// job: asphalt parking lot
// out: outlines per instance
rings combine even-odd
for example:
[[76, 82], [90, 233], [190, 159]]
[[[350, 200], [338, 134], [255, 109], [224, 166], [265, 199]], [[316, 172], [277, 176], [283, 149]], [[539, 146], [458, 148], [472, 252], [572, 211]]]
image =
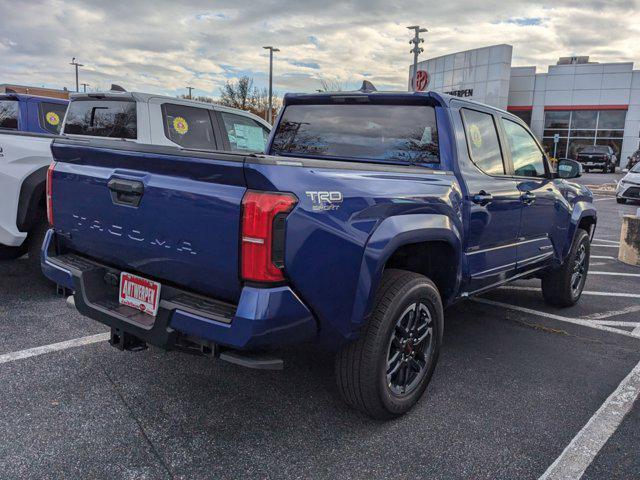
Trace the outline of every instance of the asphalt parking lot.
[[[286, 351], [284, 372], [253, 371], [209, 359], [151, 349], [138, 353], [116, 351], [104, 340], [106, 329], [72, 311], [38, 272], [29, 271], [24, 260], [0, 263], [0, 425], [0, 478], [7, 478], [267, 478], [447, 478], [501, 479], [524, 478], [578, 478], [570, 473], [586, 469], [583, 478], [640, 478], [640, 406], [628, 377], [640, 363], [640, 269], [616, 261], [622, 214], [632, 213], [639, 205], [618, 205], [603, 186], [596, 193], [599, 222], [592, 248], [590, 273], [582, 300], [573, 308], [558, 310], [543, 304], [538, 281], [524, 280], [447, 310], [444, 344], [436, 373], [424, 399], [406, 417], [387, 423], [374, 422], [348, 409], [339, 398], [333, 380], [333, 359], [325, 353], [304, 346]], [[594, 174], [582, 176], [581, 184], [610, 184], [621, 175]], [[37, 350], [29, 350], [78, 339], [82, 340]]]

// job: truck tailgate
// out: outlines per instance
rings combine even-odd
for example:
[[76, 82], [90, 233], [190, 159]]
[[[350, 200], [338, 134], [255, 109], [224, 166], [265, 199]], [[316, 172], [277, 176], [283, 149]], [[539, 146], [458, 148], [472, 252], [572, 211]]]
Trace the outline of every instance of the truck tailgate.
[[114, 141], [64, 139], [55, 141], [52, 150], [56, 165], [52, 181], [54, 227], [64, 248], [128, 271], [232, 302], [237, 300], [240, 292], [238, 269], [238, 252], [242, 195], [246, 190], [243, 168], [244, 156], [235, 154], [200, 152]]

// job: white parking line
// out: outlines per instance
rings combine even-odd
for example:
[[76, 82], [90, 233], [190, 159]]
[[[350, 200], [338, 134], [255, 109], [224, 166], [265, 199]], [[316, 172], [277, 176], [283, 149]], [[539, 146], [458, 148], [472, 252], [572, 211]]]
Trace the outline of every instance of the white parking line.
[[[583, 291], [582, 294], [585, 295], [603, 296], [612, 297], [636, 298], [640, 298], [640, 294], [630, 293], [609, 292], [595, 291]], [[516, 286], [508, 285], [499, 287], [499, 289], [511, 290], [534, 291], [540, 292], [542, 288], [534, 287]]]
[[615, 260], [618, 258], [611, 256], [604, 256], [590, 255], [590, 258], [597, 259], [611, 259]]
[[610, 240], [604, 239], [594, 239], [593, 241], [601, 242], [610, 243], [617, 245], [619, 245], [619, 241]]
[[92, 335], [61, 342], [23, 350], [8, 353], [0, 355], [0, 364], [6, 363], [31, 357], [37, 356], [48, 353], [105, 341], [110, 339], [110, 333], [102, 333], [100, 334]]
[[599, 244], [598, 244], [591, 244], [591, 247], [595, 247], [612, 248], [619, 248], [618, 245]]
[[[640, 305], [633, 305], [617, 310], [613, 310], [605, 312], [599, 313], [595, 313], [588, 315], [584, 316], [583, 319], [588, 320], [601, 320], [615, 316], [622, 315], [635, 312], [640, 311]], [[603, 323], [602, 321], [598, 323]]]
[[601, 197], [599, 198], [594, 198], [594, 202], [606, 200], [613, 200], [616, 198], [614, 197]]
[[618, 276], [640, 277], [640, 274], [634, 273], [614, 272], [594, 271], [590, 271], [589, 270], [588, 275], [597, 275]]
[[495, 301], [483, 298], [474, 298], [473, 301], [489, 305], [501, 307], [508, 309], [543, 317], [568, 323], [584, 326], [598, 330], [605, 331], [635, 338], [640, 338], [636, 333], [618, 329], [609, 326], [600, 324], [596, 321], [571, 318], [532, 309]]
[[579, 479], [584, 473], [601, 449], [617, 429], [640, 395], [640, 363], [638, 363], [572, 440], [561, 454], [539, 479], [542, 480], [569, 479]]

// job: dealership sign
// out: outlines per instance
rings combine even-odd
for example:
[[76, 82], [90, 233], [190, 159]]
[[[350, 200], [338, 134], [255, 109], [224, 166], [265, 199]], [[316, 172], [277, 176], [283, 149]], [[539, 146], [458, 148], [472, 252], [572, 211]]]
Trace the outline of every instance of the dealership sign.
[[430, 76], [427, 72], [423, 70], [419, 70], [416, 75], [415, 84], [415, 91], [425, 91], [429, 84], [430, 80]]
[[457, 90], [445, 92], [443, 93], [450, 95], [460, 97], [472, 97], [473, 95], [473, 89], [460, 89], [462, 90]]

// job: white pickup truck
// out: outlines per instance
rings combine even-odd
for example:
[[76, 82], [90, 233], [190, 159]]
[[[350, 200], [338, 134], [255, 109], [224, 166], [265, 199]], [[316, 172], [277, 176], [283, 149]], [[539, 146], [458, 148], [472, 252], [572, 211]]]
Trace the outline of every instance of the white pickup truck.
[[[258, 116], [245, 111], [212, 104], [159, 95], [113, 90], [104, 93], [72, 94], [68, 108], [62, 103], [57, 111], [41, 107], [42, 117], [38, 123], [44, 127], [55, 125], [65, 137], [104, 139], [116, 148], [124, 142], [165, 146], [172, 150], [263, 152], [272, 127]], [[0, 185], [0, 259], [14, 258], [29, 251], [31, 260], [36, 264], [39, 260], [39, 251], [46, 228], [46, 198], [45, 185], [47, 169], [52, 161], [50, 147], [57, 130], [26, 132], [21, 127], [25, 119], [30, 119], [28, 113], [22, 114], [20, 102], [29, 100], [20, 95], [13, 95], [5, 100], [0, 96]]]
[[0, 98], [0, 260], [19, 257], [28, 251], [32, 251], [31, 260], [36, 265], [39, 259], [38, 252], [47, 227], [45, 203], [45, 186], [47, 170], [52, 160], [51, 147], [52, 139], [59, 133], [68, 104], [67, 100], [18, 94], [2, 94]]

